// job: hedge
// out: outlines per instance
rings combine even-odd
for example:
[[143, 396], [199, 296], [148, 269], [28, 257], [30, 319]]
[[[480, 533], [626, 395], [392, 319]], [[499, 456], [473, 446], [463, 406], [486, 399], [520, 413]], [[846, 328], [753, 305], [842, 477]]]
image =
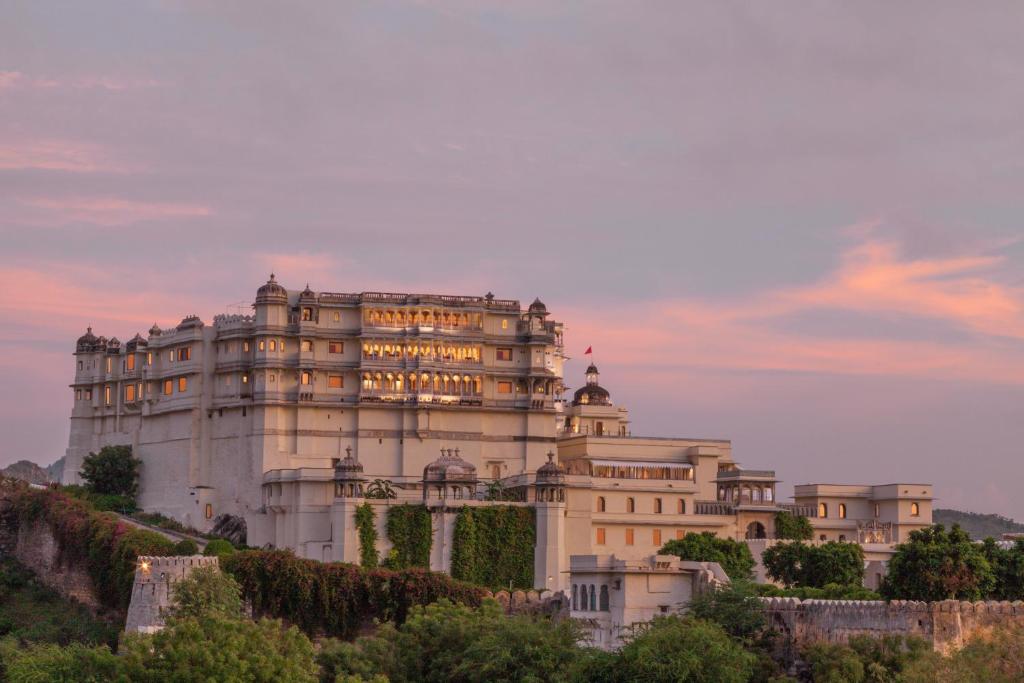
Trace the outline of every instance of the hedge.
[[465, 506], [459, 512], [453, 535], [451, 569], [453, 577], [497, 589], [508, 588], [510, 584], [515, 588], [530, 589], [534, 584], [534, 559], [536, 540], [536, 525], [534, 509], [530, 507], [504, 506], [471, 507]]
[[329, 636], [351, 639], [355, 637], [363, 626], [376, 620], [402, 623], [412, 606], [430, 604], [442, 598], [476, 607], [488, 593], [482, 588], [455, 580], [446, 575], [421, 569], [390, 570], [362, 568], [356, 565], [343, 563], [326, 563], [297, 557], [289, 550], [246, 550], [221, 558], [221, 567], [239, 582], [244, 598], [252, 605], [254, 615], [281, 618], [298, 626], [312, 637]]
[[402, 569], [412, 567], [429, 567], [433, 535], [431, 512], [423, 504], [403, 504], [388, 508], [387, 525], [387, 535], [393, 546], [389, 557], [384, 564], [391, 569]]
[[128, 610], [137, 557], [141, 555], [165, 556], [175, 554], [175, 543], [156, 533], [130, 526], [110, 513], [98, 512], [87, 502], [64, 493], [57, 489], [35, 489], [20, 487], [11, 492], [12, 511], [19, 523], [43, 521], [48, 524], [57, 542], [61, 563], [85, 565], [98, 599], [103, 606], [120, 611]]

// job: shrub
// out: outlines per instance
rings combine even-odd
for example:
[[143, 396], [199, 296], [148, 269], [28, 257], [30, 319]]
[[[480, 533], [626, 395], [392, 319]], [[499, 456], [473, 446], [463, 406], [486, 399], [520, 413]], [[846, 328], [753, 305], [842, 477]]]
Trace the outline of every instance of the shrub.
[[814, 533], [813, 527], [807, 517], [796, 515], [786, 511], [780, 511], [775, 514], [774, 522], [775, 524], [775, 538], [800, 541], [813, 539]]
[[107, 646], [90, 646], [74, 643], [63, 647], [52, 644], [35, 644], [23, 648], [11, 637], [0, 643], [0, 658], [3, 662], [5, 676], [3, 680], [13, 683], [40, 683], [46, 681], [62, 681], [80, 683], [105, 683], [119, 678], [120, 662]]
[[140, 460], [133, 457], [131, 446], [105, 446], [97, 453], [91, 453], [84, 458], [81, 473], [88, 489], [93, 493], [125, 496], [134, 500], [137, 494]]
[[854, 586], [831, 583], [820, 588], [810, 587], [782, 588], [769, 584], [756, 584], [757, 595], [765, 597], [795, 597], [802, 600], [811, 599], [838, 600], [856, 600], [873, 601], [882, 600], [882, 595], [862, 586]]
[[726, 538], [719, 538], [713, 532], [689, 533], [682, 539], [671, 540], [660, 549], [658, 553], [676, 555], [686, 561], [717, 562], [731, 579], [736, 580], [749, 579], [755, 563], [747, 544]]
[[254, 614], [286, 619], [311, 635], [327, 635], [345, 638], [352, 638], [363, 625], [373, 620], [403, 622], [412, 606], [428, 604], [442, 598], [474, 606], [479, 605], [485, 593], [481, 588], [455, 580], [446, 575], [419, 569], [392, 571], [383, 569], [367, 570], [351, 564], [322, 562], [298, 558], [288, 550], [250, 551], [237, 552], [222, 559], [222, 568], [241, 584], [242, 596], [253, 606]]
[[214, 556], [222, 558], [235, 552], [236, 550], [232, 543], [224, 539], [213, 539], [208, 541], [203, 551], [203, 555], [208, 556]]
[[193, 539], [184, 539], [177, 542], [174, 546], [174, 554], [186, 556], [189, 555], [195, 555], [199, 553], [198, 545]]
[[764, 630], [767, 622], [754, 583], [743, 581], [736, 581], [727, 586], [694, 596], [689, 606], [689, 613], [698, 618], [718, 624], [731, 636], [747, 642], [751, 641]]
[[171, 614], [176, 617], [200, 617], [210, 615], [218, 615], [228, 618], [240, 618], [243, 614], [240, 586], [231, 576], [212, 566], [203, 566], [195, 569], [185, 578], [174, 584], [172, 588]]

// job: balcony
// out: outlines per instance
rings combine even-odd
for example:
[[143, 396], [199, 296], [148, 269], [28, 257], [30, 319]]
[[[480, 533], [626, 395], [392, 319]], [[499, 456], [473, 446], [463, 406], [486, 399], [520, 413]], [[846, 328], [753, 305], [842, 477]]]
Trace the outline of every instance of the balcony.
[[731, 515], [735, 514], [735, 505], [729, 502], [707, 501], [695, 501], [694, 506], [694, 513], [697, 515]]

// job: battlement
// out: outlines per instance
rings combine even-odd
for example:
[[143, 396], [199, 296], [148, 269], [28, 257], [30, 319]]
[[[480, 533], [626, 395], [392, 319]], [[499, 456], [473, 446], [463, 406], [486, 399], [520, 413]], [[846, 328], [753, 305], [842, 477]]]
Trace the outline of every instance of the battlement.
[[129, 632], [152, 633], [163, 628], [167, 611], [170, 606], [173, 585], [186, 577], [194, 570], [200, 567], [210, 567], [219, 568], [218, 558], [198, 555], [190, 556], [138, 556], [125, 630]]
[[879, 636], [889, 634], [919, 637], [931, 643], [936, 650], [945, 651], [958, 648], [974, 631], [1004, 624], [1024, 625], [1024, 601], [984, 601], [974, 602], [951, 600], [937, 602], [901, 601], [805, 600], [789, 597], [760, 598], [771, 626], [799, 643], [822, 642], [846, 642], [853, 635]]

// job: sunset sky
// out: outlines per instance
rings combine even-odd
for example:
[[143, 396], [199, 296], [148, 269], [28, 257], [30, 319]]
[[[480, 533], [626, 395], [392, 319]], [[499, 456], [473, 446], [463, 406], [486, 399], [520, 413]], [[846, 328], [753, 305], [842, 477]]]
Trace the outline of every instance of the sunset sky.
[[334, 291], [423, 291], [542, 299], [567, 328], [568, 386], [582, 383], [583, 351], [592, 344], [604, 384], [631, 412], [633, 434], [733, 439], [734, 457], [748, 468], [776, 468], [788, 497], [792, 483], [934, 482], [939, 506], [1024, 517], [1024, 6], [1019, 3], [421, 2], [34, 2], [6, 1], [0, 33], [0, 465], [26, 457], [46, 465], [66, 449], [75, 339], [86, 329], [125, 340], [154, 324], [175, 325], [184, 315], [245, 311], [271, 269], [287, 287]]

